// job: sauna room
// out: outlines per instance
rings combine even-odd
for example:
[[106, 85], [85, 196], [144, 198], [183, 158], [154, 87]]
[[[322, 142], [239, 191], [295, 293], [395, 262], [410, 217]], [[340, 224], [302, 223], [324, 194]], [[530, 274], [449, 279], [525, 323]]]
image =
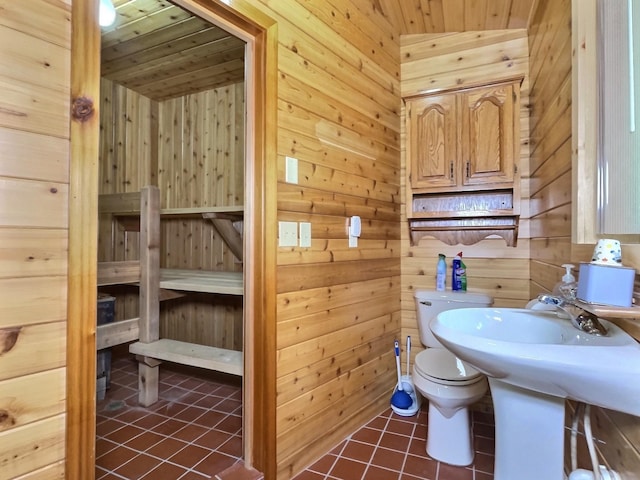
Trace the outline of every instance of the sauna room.
[[[243, 223], [245, 144], [245, 43], [228, 32], [176, 6], [155, 1], [123, 3], [118, 9], [121, 20], [116, 27], [102, 27], [101, 48], [98, 269], [98, 425], [101, 408], [112, 412], [138, 405], [151, 408], [164, 400], [165, 378], [178, 371], [181, 379], [190, 374], [241, 389], [243, 369]], [[128, 374], [140, 376], [138, 381], [125, 390], [120, 383], [123, 365]], [[241, 392], [233, 395], [239, 405]], [[235, 412], [241, 418], [241, 405]]]

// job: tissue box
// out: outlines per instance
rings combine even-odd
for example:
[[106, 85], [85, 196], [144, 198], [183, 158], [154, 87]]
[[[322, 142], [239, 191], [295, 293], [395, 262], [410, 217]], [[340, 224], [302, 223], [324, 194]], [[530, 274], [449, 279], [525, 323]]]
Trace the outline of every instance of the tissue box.
[[581, 263], [579, 270], [579, 275], [577, 293], [577, 299], [589, 303], [625, 307], [631, 307], [635, 275], [635, 269], [626, 267], [599, 265], [587, 263]]

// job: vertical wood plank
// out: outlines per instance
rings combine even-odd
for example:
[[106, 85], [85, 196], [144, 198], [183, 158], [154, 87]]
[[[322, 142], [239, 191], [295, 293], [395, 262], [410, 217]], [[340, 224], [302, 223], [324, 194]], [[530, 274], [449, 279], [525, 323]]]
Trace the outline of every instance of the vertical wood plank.
[[140, 289], [140, 323], [139, 328], [140, 342], [151, 342], [159, 339], [159, 292], [160, 270], [160, 211], [159, 191], [158, 187], [152, 186], [142, 188], [141, 195], [140, 240], [140, 264], [141, 268]]
[[[95, 473], [95, 428], [96, 369], [95, 365], [96, 345], [95, 337], [97, 301], [96, 287], [97, 251], [97, 203], [98, 181], [100, 34], [98, 23], [98, 2], [74, 1], [72, 7], [71, 94], [72, 112], [70, 133], [71, 145], [69, 198], [69, 249], [68, 278], [67, 371], [66, 474], [68, 479], [93, 480]], [[90, 113], [86, 116], [81, 115], [82, 111]]]

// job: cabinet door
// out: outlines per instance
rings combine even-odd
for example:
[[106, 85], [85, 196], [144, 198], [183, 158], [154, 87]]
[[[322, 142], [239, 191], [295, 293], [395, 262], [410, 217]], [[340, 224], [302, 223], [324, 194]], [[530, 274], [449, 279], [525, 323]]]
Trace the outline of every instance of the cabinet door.
[[409, 139], [407, 152], [410, 168], [410, 184], [415, 189], [434, 187], [447, 187], [456, 186], [459, 169], [455, 166], [457, 162], [456, 139], [456, 98], [453, 94], [414, 99], [407, 102], [407, 134]]
[[515, 171], [514, 166], [515, 148], [514, 141], [516, 128], [514, 114], [515, 108], [518, 104], [518, 91], [514, 83], [496, 86], [484, 87], [464, 92], [460, 97], [461, 122], [461, 176], [463, 185], [474, 185], [496, 183], [513, 183]]

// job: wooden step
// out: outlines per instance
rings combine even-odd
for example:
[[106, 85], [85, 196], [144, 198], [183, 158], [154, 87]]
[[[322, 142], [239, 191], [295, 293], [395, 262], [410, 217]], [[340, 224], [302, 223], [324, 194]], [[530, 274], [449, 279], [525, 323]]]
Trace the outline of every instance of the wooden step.
[[242, 376], [243, 372], [243, 353], [239, 351], [224, 349], [216, 347], [207, 346], [167, 339], [161, 339], [150, 343], [137, 342], [130, 345], [129, 349], [131, 353], [160, 360], [186, 365]]

